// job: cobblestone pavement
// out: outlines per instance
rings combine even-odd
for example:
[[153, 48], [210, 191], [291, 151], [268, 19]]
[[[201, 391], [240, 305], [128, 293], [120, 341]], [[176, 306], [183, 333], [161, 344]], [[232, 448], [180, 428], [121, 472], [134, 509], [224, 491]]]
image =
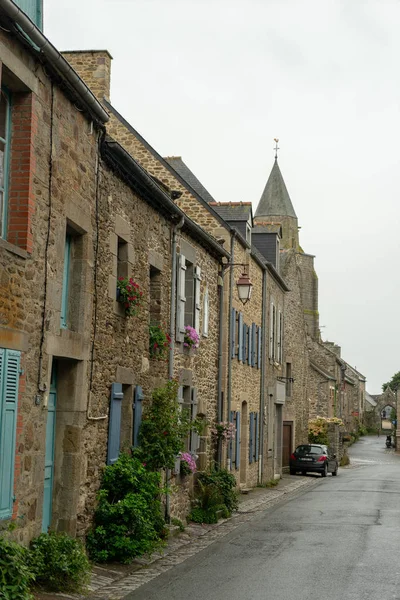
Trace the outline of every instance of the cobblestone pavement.
[[255, 488], [247, 495], [241, 495], [239, 499], [239, 509], [228, 519], [224, 519], [213, 525], [206, 525], [190, 524], [184, 531], [170, 537], [166, 546], [161, 552], [155, 553], [150, 557], [139, 559], [128, 565], [107, 565], [94, 567], [88, 596], [76, 596], [61, 594], [37, 594], [37, 600], [64, 600], [68, 599], [105, 600], [121, 600], [128, 594], [201, 551], [205, 548], [234, 530], [242, 524], [250, 520], [259, 512], [285, 499], [288, 495], [317, 484], [321, 479], [317, 476], [309, 476], [305, 477], [284, 475], [276, 488]]

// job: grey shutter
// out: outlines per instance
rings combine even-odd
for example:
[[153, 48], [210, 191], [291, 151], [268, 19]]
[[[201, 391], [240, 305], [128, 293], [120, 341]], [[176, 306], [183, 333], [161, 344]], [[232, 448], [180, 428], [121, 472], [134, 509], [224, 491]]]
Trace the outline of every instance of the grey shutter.
[[243, 315], [240, 311], [238, 317], [238, 360], [243, 362], [244, 361], [243, 352]]
[[204, 295], [203, 306], [203, 335], [204, 337], [208, 337], [209, 317], [209, 297], [208, 288], [206, 287]]
[[[190, 452], [196, 453], [198, 449], [199, 445], [199, 434], [195, 431], [191, 429], [190, 438]], [[197, 416], [198, 407], [197, 394], [197, 388], [192, 388], [191, 393], [192, 408], [191, 415], [193, 421]]]
[[236, 309], [232, 308], [231, 317], [231, 358], [235, 358], [236, 354]]
[[134, 392], [134, 418], [133, 441], [133, 446], [136, 447], [139, 445], [139, 435], [140, 427], [142, 420], [142, 402], [144, 398], [143, 391], [141, 386], [137, 385]]
[[197, 333], [200, 333], [200, 321], [201, 305], [200, 301], [201, 283], [201, 271], [200, 267], [196, 266], [194, 270], [194, 297], [195, 301], [194, 312], [195, 310], [194, 319], [194, 327]]
[[277, 323], [277, 344], [276, 359], [278, 363], [281, 363], [281, 312], [277, 310], [277, 315], [276, 319]]
[[269, 339], [269, 358], [272, 359], [273, 357], [273, 337], [274, 317], [274, 305], [272, 301], [271, 300], [270, 309], [270, 318]]
[[257, 366], [259, 370], [261, 366], [262, 354], [262, 327], [258, 327], [257, 354]]
[[236, 434], [235, 455], [235, 468], [239, 470], [240, 464], [240, 447], [241, 443], [240, 434], [240, 429], [241, 425], [240, 420], [240, 411], [236, 411]]
[[248, 354], [247, 355], [248, 345], [248, 328], [246, 324], [243, 324], [243, 363], [246, 363]]
[[259, 413], [255, 413], [255, 461], [259, 461], [259, 438], [260, 440], [259, 433]]
[[282, 364], [283, 358], [283, 318], [283, 313], [280, 312], [279, 318], [280, 320], [280, 349], [279, 360], [280, 364]]
[[107, 465], [113, 464], [118, 460], [120, 447], [121, 417], [121, 413], [123, 394], [121, 383], [113, 383], [111, 389], [110, 409], [109, 416], [108, 444], [107, 459]]
[[252, 364], [253, 368], [256, 365], [257, 361], [257, 355], [256, 351], [257, 343], [257, 328], [255, 323], [253, 323], [252, 326]]
[[186, 260], [184, 255], [180, 254], [178, 255], [177, 270], [177, 295], [176, 318], [176, 341], [183, 341], [184, 337], [185, 329], [185, 305], [186, 301], [185, 290], [186, 268]]
[[252, 412], [250, 413], [249, 432], [249, 463], [251, 464], [253, 461], [253, 454], [254, 450], [253, 446], [254, 440], [254, 413]]

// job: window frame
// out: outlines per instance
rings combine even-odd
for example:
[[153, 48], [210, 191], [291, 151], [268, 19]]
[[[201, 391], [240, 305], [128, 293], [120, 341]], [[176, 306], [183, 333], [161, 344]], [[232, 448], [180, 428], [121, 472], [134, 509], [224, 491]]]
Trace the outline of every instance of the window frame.
[[1, 94], [6, 98], [7, 104], [5, 124], [5, 138], [0, 138], [0, 142], [4, 144], [4, 169], [3, 178], [4, 176], [3, 186], [0, 185], [0, 193], [3, 192], [2, 215], [0, 213], [0, 222], [1, 226], [0, 231], [0, 239], [7, 239], [8, 221], [9, 188], [10, 161], [11, 157], [11, 134], [12, 112], [12, 96], [10, 90], [5, 86], [1, 86]]

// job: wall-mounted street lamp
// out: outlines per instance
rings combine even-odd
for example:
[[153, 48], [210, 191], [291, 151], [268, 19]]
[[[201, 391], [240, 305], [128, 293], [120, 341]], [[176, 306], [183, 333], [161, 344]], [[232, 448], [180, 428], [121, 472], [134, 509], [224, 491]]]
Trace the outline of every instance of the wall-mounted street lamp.
[[[242, 274], [239, 278], [236, 283], [238, 294], [239, 299], [244, 305], [250, 300], [252, 292], [253, 285], [248, 275], [244, 270]], [[224, 263], [222, 266], [222, 277], [224, 276], [227, 270], [231, 267], [240, 266], [246, 268], [249, 266], [243, 263]]]

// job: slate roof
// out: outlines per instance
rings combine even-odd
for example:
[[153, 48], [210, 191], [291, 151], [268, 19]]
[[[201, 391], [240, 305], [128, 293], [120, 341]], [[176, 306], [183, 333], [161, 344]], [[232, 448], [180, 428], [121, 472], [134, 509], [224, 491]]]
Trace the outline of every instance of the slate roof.
[[210, 204], [219, 215], [225, 220], [229, 222], [234, 221], [247, 222], [252, 215], [252, 206], [250, 202], [226, 202], [224, 203], [210, 202]]
[[164, 160], [186, 181], [206, 202], [210, 204], [216, 201], [214, 199], [211, 195], [194, 174], [187, 166], [183, 161], [181, 157], [171, 156], [173, 157], [165, 157]]
[[257, 222], [259, 223], [256, 223], [253, 229], [253, 233], [270, 233], [279, 234], [281, 238], [282, 236], [282, 225], [279, 223]]
[[374, 407], [377, 406], [376, 396], [372, 395], [371, 395], [367, 392], [365, 392], [365, 399], [370, 405]]
[[276, 158], [266, 185], [256, 210], [255, 215], [256, 218], [272, 216], [289, 216], [297, 218], [282, 175]]

